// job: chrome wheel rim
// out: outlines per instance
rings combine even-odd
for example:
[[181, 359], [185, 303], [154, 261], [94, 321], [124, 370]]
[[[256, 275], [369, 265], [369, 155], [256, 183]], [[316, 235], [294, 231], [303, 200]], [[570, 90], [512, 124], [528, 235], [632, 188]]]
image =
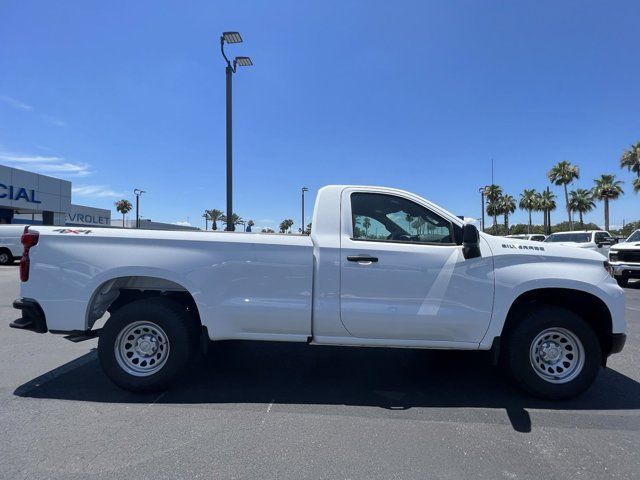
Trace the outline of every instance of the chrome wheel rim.
[[579, 375], [583, 368], [585, 359], [584, 347], [578, 337], [565, 328], [553, 327], [543, 331], [536, 336], [530, 345], [530, 359], [532, 367], [538, 376], [550, 383], [560, 384], [569, 382]]
[[153, 375], [162, 369], [169, 356], [169, 341], [165, 332], [155, 323], [148, 321], [138, 321], [124, 327], [117, 336], [115, 344], [115, 356], [120, 367], [129, 374], [141, 377]]
[[9, 263], [9, 256], [6, 252], [2, 252], [1, 254], [0, 252], [0, 264], [5, 264]]

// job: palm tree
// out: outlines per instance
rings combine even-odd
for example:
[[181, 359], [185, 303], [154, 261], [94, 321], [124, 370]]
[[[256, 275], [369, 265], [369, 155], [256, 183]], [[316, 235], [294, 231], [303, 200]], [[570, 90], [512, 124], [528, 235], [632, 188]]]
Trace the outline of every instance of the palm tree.
[[638, 178], [633, 181], [633, 189], [635, 193], [639, 193], [640, 191], [640, 178]]
[[508, 194], [506, 194], [500, 198], [499, 202], [501, 211], [504, 216], [505, 235], [509, 235], [509, 223], [508, 219], [509, 215], [515, 212], [516, 208], [516, 202], [515, 198]]
[[485, 195], [487, 199], [487, 204], [486, 208], [487, 214], [493, 217], [493, 234], [495, 235], [497, 231], [497, 216], [501, 214], [499, 200], [502, 195], [502, 188], [497, 185], [493, 184], [486, 187], [485, 191]]
[[291, 228], [294, 224], [293, 220], [289, 219], [285, 219], [279, 224], [280, 233], [285, 233], [289, 230], [289, 234]]
[[244, 224], [244, 221], [242, 217], [235, 213], [232, 214], [231, 222], [235, 230], [235, 226], [240, 224]]
[[605, 220], [605, 230], [609, 231], [609, 200], [614, 200], [624, 193], [620, 186], [623, 182], [615, 179], [615, 175], [604, 174], [598, 179], [593, 180], [596, 184], [593, 190], [595, 198], [604, 202]]
[[370, 228], [371, 224], [369, 217], [365, 217], [363, 221], [362, 225], [365, 231], [365, 236], [368, 236], [368, 229]]
[[117, 211], [123, 215], [123, 218], [122, 227], [125, 228], [125, 215], [131, 211], [132, 209], [132, 203], [125, 199], [122, 199], [114, 203], [115, 206]]
[[539, 200], [539, 195], [534, 188], [529, 190], [525, 189], [520, 196], [519, 208], [528, 211], [529, 216], [528, 221], [527, 233], [531, 233], [532, 219], [532, 212], [538, 208]]
[[236, 225], [240, 224], [244, 224], [244, 220], [238, 214], [234, 213], [233, 213], [231, 218], [231, 222], [228, 222], [227, 219], [226, 215], [223, 214], [222, 213], [218, 219], [220, 222], [225, 223], [228, 229], [229, 224], [233, 225], [234, 229]]
[[540, 194], [540, 208], [544, 213], [544, 233], [548, 235], [551, 233], [551, 216], [550, 218], [551, 211], [555, 210], [557, 206], [555, 201], [556, 195], [552, 192], [548, 188]]
[[543, 221], [546, 225], [546, 212], [543, 207], [542, 202], [543, 204], [542, 195], [540, 192], [536, 192], [533, 211], [536, 212], [544, 212], [544, 219]]
[[210, 210], [205, 210], [205, 212], [208, 216], [209, 221], [213, 222], [212, 223], [212, 230], [217, 230], [217, 223], [218, 221], [222, 221], [221, 218], [223, 215], [222, 211], [217, 209], [214, 209]]
[[626, 168], [630, 171], [635, 173], [640, 180], [640, 142], [638, 142], [634, 145], [631, 145], [628, 149], [623, 152], [620, 159], [620, 168]]
[[595, 203], [593, 199], [593, 191], [579, 188], [570, 192], [570, 207], [572, 211], [579, 213], [580, 226], [584, 229], [583, 215], [591, 211], [595, 208]]
[[569, 203], [568, 189], [567, 185], [579, 178], [579, 168], [567, 161], [563, 160], [554, 166], [547, 174], [548, 178], [554, 185], [558, 186], [562, 185], [564, 189], [566, 206], [570, 229], [573, 229], [572, 222], [571, 211]]

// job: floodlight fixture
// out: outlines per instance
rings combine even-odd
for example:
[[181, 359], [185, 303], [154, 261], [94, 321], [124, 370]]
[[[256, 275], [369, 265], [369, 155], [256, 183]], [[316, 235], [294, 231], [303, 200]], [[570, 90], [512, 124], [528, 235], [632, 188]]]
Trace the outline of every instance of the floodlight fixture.
[[239, 32], [223, 32], [222, 36], [222, 40], [229, 44], [239, 43], [243, 42], [242, 38]]
[[234, 61], [234, 65], [243, 66], [241, 67], [251, 66], [253, 65], [252, 60], [248, 57], [243, 56], [241, 57], [236, 57]]

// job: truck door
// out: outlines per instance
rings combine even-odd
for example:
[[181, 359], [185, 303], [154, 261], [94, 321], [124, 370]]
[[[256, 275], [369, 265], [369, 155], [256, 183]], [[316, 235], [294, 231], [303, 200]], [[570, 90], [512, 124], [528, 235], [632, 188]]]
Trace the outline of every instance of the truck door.
[[394, 194], [348, 189], [343, 192], [341, 232], [341, 321], [352, 336], [364, 338], [476, 343], [481, 340], [489, 325], [493, 301], [493, 262], [487, 246], [483, 246], [484, 257], [465, 260], [462, 253], [462, 246], [457, 244], [454, 225], [442, 215], [413, 199]]

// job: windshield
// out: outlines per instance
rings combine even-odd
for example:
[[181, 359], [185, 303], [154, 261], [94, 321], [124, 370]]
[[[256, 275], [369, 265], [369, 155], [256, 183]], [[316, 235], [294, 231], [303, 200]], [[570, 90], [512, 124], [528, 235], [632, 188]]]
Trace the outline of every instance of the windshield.
[[637, 230], [629, 236], [626, 241], [627, 242], [635, 242], [640, 241], [640, 230]]
[[591, 237], [591, 233], [557, 233], [549, 236], [544, 242], [566, 242], [585, 243], [590, 241]]

